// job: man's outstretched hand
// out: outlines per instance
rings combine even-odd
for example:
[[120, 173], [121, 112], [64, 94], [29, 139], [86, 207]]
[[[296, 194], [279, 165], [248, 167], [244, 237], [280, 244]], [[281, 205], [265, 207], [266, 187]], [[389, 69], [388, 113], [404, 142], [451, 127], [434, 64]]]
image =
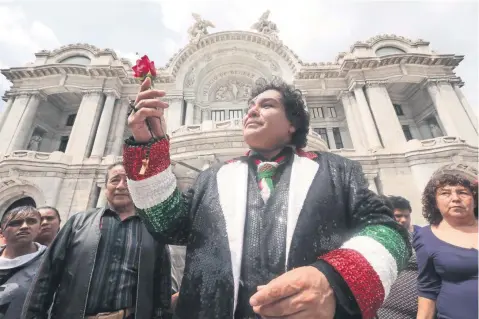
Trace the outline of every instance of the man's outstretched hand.
[[312, 319], [332, 319], [335, 313], [336, 303], [334, 293], [329, 283], [324, 274], [314, 267], [310, 266], [296, 268], [286, 273], [268, 283], [267, 285], [258, 287], [258, 292], [251, 297], [250, 303], [256, 313], [265, 318]]
[[[141, 85], [140, 90], [136, 98], [135, 103], [136, 111], [133, 111], [128, 118], [128, 125], [136, 142], [140, 142], [140, 143], [149, 141], [153, 137], [160, 137], [166, 135], [166, 122], [164, 118], [164, 109], [168, 107], [168, 104], [160, 100], [160, 98], [165, 96], [165, 92], [160, 90], [151, 89], [151, 80], [148, 76]], [[145, 121], [146, 119], [150, 126], [152, 132], [151, 133]]]

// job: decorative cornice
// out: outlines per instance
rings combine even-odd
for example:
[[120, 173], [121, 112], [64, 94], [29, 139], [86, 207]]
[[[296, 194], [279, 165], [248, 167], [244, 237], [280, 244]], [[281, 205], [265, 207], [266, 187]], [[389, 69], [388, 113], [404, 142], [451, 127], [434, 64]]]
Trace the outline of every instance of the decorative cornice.
[[120, 78], [124, 82], [129, 75], [123, 66], [90, 66], [55, 63], [56, 64], [51, 64], [28, 67], [19, 67], [1, 70], [1, 72], [9, 81], [19, 80], [27, 78], [40, 78], [45, 76], [64, 75], [102, 77], [115, 77]]
[[355, 44], [351, 46], [350, 50], [353, 51], [355, 47], [363, 47], [370, 48], [379, 42], [383, 41], [392, 40], [401, 42], [407, 44], [407, 45], [412, 47], [416, 47], [420, 45], [429, 45], [429, 42], [425, 41], [421, 39], [414, 40], [393, 34], [381, 34], [383, 35], [379, 35], [372, 37], [365, 41], [357, 41]]
[[98, 57], [105, 54], [112, 55], [115, 60], [119, 60], [116, 52], [111, 49], [101, 49], [93, 45], [88, 44], [84, 43], [77, 43], [75, 44], [70, 44], [62, 46], [52, 51], [48, 50], [42, 50], [34, 55], [38, 57], [46, 56], [51, 57], [57, 56], [67, 51], [82, 50], [88, 51], [93, 55]]

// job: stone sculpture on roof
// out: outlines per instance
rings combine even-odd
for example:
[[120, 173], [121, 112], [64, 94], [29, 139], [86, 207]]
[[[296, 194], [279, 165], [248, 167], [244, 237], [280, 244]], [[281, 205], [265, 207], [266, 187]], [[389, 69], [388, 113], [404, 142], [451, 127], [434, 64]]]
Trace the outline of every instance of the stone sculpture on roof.
[[275, 23], [269, 20], [270, 10], [267, 10], [251, 28], [267, 36], [272, 40], [278, 41], [278, 33], [279, 31]]
[[208, 29], [209, 28], [215, 28], [215, 25], [210, 21], [202, 19], [200, 15], [195, 13], [191, 13], [196, 22], [188, 29], [189, 39], [190, 37], [190, 43], [192, 43], [197, 44], [201, 38], [202, 37], [209, 34]]

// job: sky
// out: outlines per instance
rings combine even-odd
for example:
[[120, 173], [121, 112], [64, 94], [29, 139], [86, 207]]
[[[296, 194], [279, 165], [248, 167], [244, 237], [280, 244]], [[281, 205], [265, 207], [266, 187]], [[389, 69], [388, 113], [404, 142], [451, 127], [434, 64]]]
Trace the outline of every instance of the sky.
[[[135, 60], [135, 53], [148, 54], [157, 66], [164, 66], [171, 56], [187, 44], [187, 28], [193, 24], [192, 12], [198, 13], [205, 19], [212, 21], [216, 27], [209, 32], [232, 30], [249, 30], [266, 9], [271, 11], [270, 19], [278, 25], [280, 39], [306, 62], [333, 62], [338, 52], [349, 51], [351, 45], [357, 41], [364, 41], [378, 34], [395, 34], [414, 39], [420, 38], [430, 42], [430, 47], [438, 53], [464, 55], [465, 59], [455, 71], [466, 84], [463, 88], [463, 92], [476, 112], [479, 105], [478, 93], [478, 23], [479, 7], [477, 1], [368, 1], [270, 0], [152, 0], [148, 1], [130, 0], [59, 0], [55, 1], [35, 0], [0, 0], [0, 69], [22, 66], [35, 59], [34, 53], [44, 49], [51, 50], [71, 43], [86, 43], [115, 50], [120, 56]], [[0, 74], [0, 96], [12, 85]], [[0, 111], [6, 103], [0, 101]]]

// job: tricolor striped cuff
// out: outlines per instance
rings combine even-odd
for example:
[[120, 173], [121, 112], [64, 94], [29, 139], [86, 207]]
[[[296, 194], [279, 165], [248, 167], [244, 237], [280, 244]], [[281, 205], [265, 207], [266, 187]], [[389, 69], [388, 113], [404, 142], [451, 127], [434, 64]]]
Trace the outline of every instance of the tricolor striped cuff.
[[401, 235], [395, 230], [389, 227], [378, 225], [373, 225], [365, 228], [347, 242], [339, 249], [332, 251], [320, 258], [329, 263], [343, 278], [348, 285], [357, 302], [362, 314], [363, 318], [373, 318], [389, 293], [392, 285], [397, 277], [398, 271], [402, 269], [409, 257], [408, 250], [405, 242]]

